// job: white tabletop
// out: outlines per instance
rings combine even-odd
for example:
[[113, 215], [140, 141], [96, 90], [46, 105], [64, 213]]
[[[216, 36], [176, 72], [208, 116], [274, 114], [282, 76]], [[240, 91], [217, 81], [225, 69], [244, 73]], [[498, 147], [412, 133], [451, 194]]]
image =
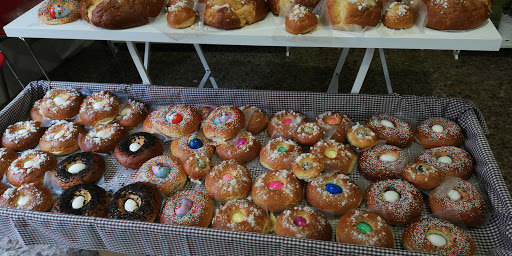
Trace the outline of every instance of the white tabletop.
[[198, 21], [192, 27], [184, 29], [173, 29], [166, 24], [166, 13], [163, 13], [146, 25], [122, 30], [109, 30], [96, 27], [80, 19], [71, 23], [60, 25], [46, 25], [36, 17], [39, 4], [3, 28], [8, 37], [71, 39], [102, 40], [171, 43], [265, 46], [316, 47], [329, 47], [408, 49], [476, 50], [487, 51], [498, 51], [502, 42], [500, 35], [490, 20], [486, 21], [483, 25], [470, 31], [456, 32], [438, 31], [426, 28], [422, 31], [416, 27], [403, 31], [393, 31], [382, 25], [359, 33], [334, 30], [326, 26], [319, 26], [311, 34], [295, 36], [285, 31], [283, 20], [269, 13], [264, 20], [237, 30], [224, 31], [207, 26], [201, 26]]

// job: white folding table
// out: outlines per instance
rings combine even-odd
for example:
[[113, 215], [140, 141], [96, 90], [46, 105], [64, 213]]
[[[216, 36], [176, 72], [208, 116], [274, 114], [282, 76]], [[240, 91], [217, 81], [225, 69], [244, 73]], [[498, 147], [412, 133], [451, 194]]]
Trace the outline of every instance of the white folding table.
[[[193, 44], [205, 69], [205, 73], [200, 83], [200, 88], [204, 85], [210, 75], [210, 69], [201, 50], [200, 44], [299, 47], [321, 47], [344, 48], [330, 83], [328, 92], [338, 92], [338, 78], [350, 48], [367, 48], [364, 57], [352, 89], [352, 93], [358, 93], [362, 85], [376, 49], [379, 49], [385, 76], [388, 92], [392, 91], [383, 49], [420, 49], [453, 50], [498, 51], [502, 42], [502, 38], [490, 20], [486, 21], [483, 25], [470, 31], [456, 32], [437, 31], [425, 28], [423, 33], [409, 33], [405, 31], [397, 33], [391, 33], [389, 29], [382, 25], [362, 32], [356, 33], [334, 30], [325, 26], [318, 26], [316, 30], [309, 34], [294, 36], [285, 31], [284, 22], [270, 13], [264, 20], [237, 30], [220, 30], [207, 26], [203, 26], [197, 22], [192, 27], [184, 29], [174, 29], [169, 27], [166, 22], [166, 16], [164, 12], [146, 25], [128, 29], [118, 30], [109, 30], [96, 27], [81, 19], [71, 23], [60, 25], [45, 25], [37, 19], [37, 12], [39, 5], [33, 8], [3, 28], [9, 37], [98, 40], [121, 41], [126, 42], [131, 56], [144, 84], [152, 84], [147, 72], [149, 61], [149, 43], [172, 43]], [[136, 42], [142, 42], [146, 43], [145, 57], [143, 62], [134, 44]], [[215, 81], [211, 79], [213, 85], [216, 86]]]

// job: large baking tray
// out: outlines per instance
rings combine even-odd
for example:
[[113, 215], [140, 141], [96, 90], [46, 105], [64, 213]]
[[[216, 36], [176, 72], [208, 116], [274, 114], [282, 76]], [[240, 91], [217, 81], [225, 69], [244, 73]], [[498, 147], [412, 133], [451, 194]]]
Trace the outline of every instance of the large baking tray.
[[[470, 181], [476, 184], [483, 193], [490, 213], [487, 223], [482, 227], [468, 229], [477, 247], [477, 254], [512, 255], [512, 200], [485, 137], [487, 130], [484, 118], [473, 102], [461, 99], [391, 95], [328, 94], [324, 93], [189, 88], [118, 84], [101, 84], [37, 81], [29, 84], [0, 114], [0, 131], [4, 130], [8, 125], [28, 118], [29, 111], [34, 102], [42, 97], [47, 90], [60, 87], [85, 88], [91, 91], [108, 90], [120, 95], [145, 102], [153, 106], [177, 104], [208, 105], [255, 105], [271, 114], [284, 109], [294, 109], [306, 113], [310, 118], [329, 110], [344, 112], [356, 121], [363, 121], [378, 113], [393, 113], [415, 126], [421, 121], [432, 116], [441, 116], [457, 121], [463, 129], [465, 136], [465, 147], [476, 159], [476, 171]], [[51, 244], [68, 247], [98, 250], [108, 250], [126, 253], [169, 255], [201, 255], [210, 254], [233, 255], [305, 254], [352, 255], [415, 255], [400, 248], [403, 227], [393, 227], [396, 235], [395, 249], [388, 249], [351, 245], [332, 242], [298, 239], [265, 234], [259, 234], [193, 227], [55, 214], [8, 209], [0, 209], [0, 228], [5, 235], [26, 245], [37, 244]], [[119, 169], [117, 164], [107, 157], [107, 170], [104, 180], [109, 184], [116, 179], [118, 186], [132, 182], [134, 172]], [[264, 171], [256, 160], [248, 164], [253, 176]], [[349, 176], [362, 186], [366, 183], [357, 171]], [[187, 188], [204, 190], [202, 186], [188, 181]], [[417, 154], [418, 148], [412, 147], [408, 149], [412, 155]], [[258, 137], [264, 143], [268, 138], [262, 133]], [[426, 208], [421, 215], [427, 216], [431, 213]], [[330, 217], [334, 229], [337, 221]], [[214, 162], [220, 161], [216, 156]]]

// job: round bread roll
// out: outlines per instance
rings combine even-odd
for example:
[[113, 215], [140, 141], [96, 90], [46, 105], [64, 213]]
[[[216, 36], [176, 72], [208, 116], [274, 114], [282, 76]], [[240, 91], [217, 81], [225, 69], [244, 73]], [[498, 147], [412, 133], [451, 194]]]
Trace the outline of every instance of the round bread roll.
[[129, 100], [119, 108], [119, 113], [116, 119], [119, 124], [124, 127], [132, 128], [136, 127], [145, 120], [148, 114], [148, 109], [147, 105], [141, 102], [129, 98]]
[[10, 208], [28, 210], [38, 211], [45, 212], [51, 209], [53, 200], [51, 192], [49, 189], [41, 184], [35, 184], [31, 183], [29, 184], [24, 184], [17, 188], [10, 188], [5, 191], [0, 197], [0, 208]]
[[86, 97], [82, 104], [80, 108], [80, 120], [84, 123], [91, 126], [95, 127], [101, 125], [105, 125], [110, 123], [114, 121], [119, 112], [119, 102], [117, 98], [113, 93], [106, 91], [100, 91], [92, 94]]
[[336, 229], [336, 240], [337, 242], [377, 247], [394, 248], [394, 234], [392, 228], [378, 215], [366, 210], [352, 210], [341, 217], [338, 222]]
[[368, 127], [377, 134], [378, 139], [382, 140], [386, 140], [386, 144], [393, 145], [399, 147], [404, 148], [408, 146], [413, 142], [414, 138], [414, 129], [405, 121], [395, 116], [388, 114], [378, 114], [373, 116], [367, 120], [366, 125]]
[[466, 231], [444, 220], [433, 218], [425, 218], [414, 222], [407, 226], [403, 235], [403, 245], [405, 249], [415, 252], [420, 252], [447, 255], [474, 255], [476, 251], [475, 246], [471, 237]]
[[324, 132], [322, 128], [315, 122], [308, 122], [301, 125], [300, 125], [295, 133], [295, 138], [298, 143], [304, 145], [313, 145], [322, 139], [324, 135]]
[[244, 200], [231, 200], [220, 207], [216, 212], [211, 225], [212, 228], [261, 233], [269, 233], [273, 228], [273, 224], [270, 218], [264, 210], [253, 202]]
[[385, 13], [383, 17], [383, 22], [386, 27], [393, 29], [404, 29], [409, 28], [413, 26], [417, 18], [417, 14], [414, 8], [410, 4], [399, 2], [393, 2], [388, 8]]
[[51, 25], [65, 24], [66, 23], [72, 22], [80, 18], [79, 5], [79, 0], [45, 0], [39, 9], [38, 14], [38, 18], [44, 23]]
[[292, 172], [285, 170], [275, 170], [273, 171], [269, 171], [259, 176], [253, 186], [251, 194], [254, 202], [268, 211], [279, 212], [297, 205], [302, 199], [303, 190], [301, 182], [294, 176]]
[[123, 139], [129, 135], [129, 131], [117, 123], [113, 123], [102, 126], [96, 127], [92, 129], [85, 135], [81, 137], [80, 143], [80, 147], [84, 152], [88, 152], [103, 153], [107, 154], [113, 151], [118, 143]]
[[195, 23], [196, 19], [196, 13], [194, 10], [194, 2], [190, 0], [171, 0], [168, 5], [167, 22], [169, 26], [175, 28], [180, 29], [189, 27]]
[[340, 112], [333, 112], [329, 111], [321, 114], [316, 118], [316, 123], [324, 130], [326, 138], [324, 139], [331, 139], [336, 141], [340, 143], [347, 143], [347, 129], [346, 127], [349, 122], [352, 122], [350, 118], [344, 114]]
[[243, 1], [229, 0], [199, 0], [199, 3], [205, 3], [206, 5], [204, 15], [204, 23], [216, 28], [229, 30], [236, 29], [255, 23], [264, 19], [268, 12], [267, 2], [264, 0], [247, 0]]
[[224, 160], [228, 160], [233, 159], [238, 161], [242, 163], [246, 163], [251, 161], [256, 158], [259, 154], [262, 147], [260, 141], [249, 132], [245, 131], [239, 134], [238, 136], [233, 139], [226, 142], [220, 144], [216, 146], [216, 152], [219, 157]]
[[54, 155], [38, 150], [26, 150], [22, 155], [12, 162], [7, 171], [6, 176], [8, 182], [14, 186], [19, 187], [24, 184], [34, 183], [35, 184], [43, 184], [44, 178], [46, 172], [51, 171], [55, 168], [57, 164], [57, 160]]
[[282, 111], [278, 112], [271, 118], [267, 128], [268, 135], [272, 138], [284, 138], [289, 140], [294, 139], [296, 131], [300, 125], [307, 121], [307, 117], [303, 114], [292, 110]]
[[275, 231], [277, 236], [284, 236], [319, 240], [330, 241], [332, 234], [332, 227], [326, 218], [320, 213], [309, 207], [302, 208], [294, 207], [296, 208], [289, 209], [282, 212], [277, 219], [275, 225]]
[[292, 164], [292, 171], [297, 178], [302, 180], [309, 181], [314, 178], [319, 176], [324, 170], [324, 165], [322, 161], [316, 155], [309, 153], [303, 153], [295, 159], [295, 160]]
[[292, 34], [305, 34], [310, 32], [314, 30], [318, 24], [318, 20], [316, 16], [309, 8], [299, 5], [295, 5], [288, 15], [286, 17], [285, 23], [285, 27], [288, 32]]
[[360, 188], [346, 175], [339, 173], [332, 173], [334, 174], [323, 175], [316, 178], [307, 184], [306, 189], [306, 196], [307, 200], [312, 206], [325, 213], [336, 215], [341, 215], [359, 206], [362, 200], [362, 193]]
[[214, 202], [207, 193], [191, 190], [178, 192], [166, 201], [161, 213], [159, 222], [169, 224], [194, 226], [205, 227], [209, 226], [214, 214], [215, 207]]
[[233, 106], [221, 106], [212, 111], [204, 122], [202, 127], [205, 137], [218, 143], [231, 139], [237, 136], [240, 131], [244, 128], [245, 122], [245, 115], [240, 109]]
[[284, 169], [291, 170], [293, 162], [302, 152], [302, 148], [293, 141], [291, 140], [286, 140], [282, 138], [278, 138], [271, 140], [264, 146], [260, 152], [260, 163], [266, 168], [272, 170], [277, 170]]
[[358, 25], [363, 29], [368, 26], [373, 27], [377, 26], [381, 19], [381, 14], [383, 6], [383, 2], [380, 0], [327, 0], [326, 4], [328, 19], [333, 28], [344, 30], [352, 30], [354, 25]]
[[58, 89], [53, 89], [47, 92], [43, 98], [40, 102], [40, 109], [43, 116], [52, 119], [58, 120], [62, 120], [73, 117], [78, 115], [83, 98], [81, 94], [77, 90], [70, 88], [62, 88]]
[[106, 214], [108, 205], [111, 200], [111, 196], [102, 188], [94, 184], [84, 184], [80, 185], [77, 185], [63, 191], [54, 204], [52, 210], [53, 213], [59, 213], [87, 216], [100, 217], [104, 217]]
[[257, 134], [259, 133], [266, 128], [269, 120], [267, 116], [264, 112], [257, 108], [253, 106], [244, 106], [239, 108], [244, 112], [245, 116], [246, 124], [245, 126], [247, 131], [253, 134]]
[[448, 177], [442, 182], [440, 186], [429, 193], [429, 205], [431, 210], [435, 216], [449, 221], [457, 225], [464, 225], [470, 227], [477, 227], [484, 223], [486, 213], [485, 204], [480, 194], [472, 184], [466, 181], [456, 177]]
[[358, 163], [359, 167], [359, 171], [363, 174], [363, 176], [369, 180], [374, 181], [397, 178], [401, 174], [403, 169], [407, 164], [408, 155], [406, 151], [398, 147], [390, 145], [379, 145], [362, 152]]
[[213, 156], [215, 149], [214, 145], [208, 143], [202, 135], [194, 133], [188, 136], [184, 136], [178, 139], [173, 140], [171, 144], [171, 154], [179, 158], [183, 163], [192, 155], [196, 154], [197, 155], [204, 155], [209, 158]]
[[475, 28], [481, 25], [488, 19], [491, 12], [491, 0], [423, 0], [423, 1], [427, 7], [427, 20], [426, 27], [439, 30], [467, 30]]
[[353, 126], [348, 130], [347, 135], [348, 142], [353, 146], [357, 148], [364, 149], [370, 148], [371, 147], [377, 143], [378, 139], [377, 135], [370, 129], [358, 123], [357, 124]]
[[463, 141], [463, 134], [460, 126], [456, 123], [448, 119], [440, 117], [435, 118], [430, 118], [424, 121], [417, 127], [417, 131], [416, 136], [423, 147], [430, 148], [445, 146], [458, 146], [462, 145]]
[[103, 175], [105, 168], [105, 162], [102, 157], [93, 153], [85, 152], [81, 152], [79, 153], [73, 154], [67, 157], [58, 164], [54, 171], [55, 175], [57, 178], [62, 189], [67, 189], [73, 186], [83, 184], [90, 184], [96, 182]]
[[163, 8], [164, 4], [164, 0], [125, 0], [121, 1], [99, 0], [82, 0], [80, 3], [80, 12], [82, 19], [98, 27], [109, 29], [122, 29], [140, 26], [149, 23], [149, 18], [153, 18], [159, 15]]
[[206, 190], [214, 199], [223, 203], [233, 199], [243, 199], [248, 196], [252, 186], [252, 178], [249, 169], [235, 160], [227, 160], [216, 165], [207, 175], [205, 181]]
[[417, 187], [423, 189], [432, 189], [438, 187], [441, 183], [445, 176], [445, 173], [440, 170], [433, 167], [427, 164], [419, 162], [415, 162], [417, 163], [412, 163], [405, 167], [402, 173], [403, 178], [411, 183]]
[[161, 205], [161, 195], [157, 187], [151, 184], [143, 182], [137, 182], [123, 187], [114, 194], [111, 201], [108, 206], [107, 213], [108, 218], [140, 221], [153, 222], [158, 218]]
[[423, 152], [417, 157], [417, 161], [423, 163], [430, 165], [435, 168], [441, 170], [445, 176], [452, 176], [459, 177], [463, 179], [468, 179], [471, 175], [473, 171], [474, 165], [474, 160], [472, 156], [466, 151], [462, 149], [456, 147], [450, 146], [439, 147], [430, 149]]
[[210, 170], [211, 168], [211, 162], [210, 158], [202, 154], [191, 154], [183, 164], [185, 172], [191, 180], [202, 180]]
[[39, 146], [42, 151], [48, 152], [58, 156], [63, 155], [67, 155], [79, 150], [79, 135], [84, 133], [84, 130], [82, 126], [77, 124], [74, 122], [70, 122], [63, 120], [55, 121], [52, 126], [47, 129], [41, 138], [39, 142]]
[[3, 134], [1, 139], [2, 145], [6, 148], [16, 151], [22, 151], [36, 147], [41, 137], [45, 131], [45, 128], [41, 126], [41, 123], [37, 121], [21, 121], [7, 127]]
[[134, 133], [130, 135], [121, 141], [116, 147], [114, 151], [114, 155], [116, 159], [119, 163], [125, 167], [129, 168], [136, 169], [140, 168], [146, 161], [163, 153], [163, 146], [159, 139], [153, 135], [148, 133], [142, 132]]
[[320, 158], [321, 161], [324, 162], [325, 166], [345, 174], [351, 173], [356, 165], [357, 161], [357, 157], [354, 152], [350, 147], [332, 140], [325, 141], [321, 140], [313, 146], [310, 150], [310, 152]]
[[187, 180], [187, 176], [179, 159], [171, 155], [162, 155], [151, 158], [142, 165], [137, 173], [135, 181], [146, 182], [156, 185], [159, 190], [164, 194], [168, 196], [172, 195], [184, 187]]
[[170, 106], [159, 109], [149, 116], [153, 127], [155, 130], [160, 132], [163, 134], [172, 138], [177, 138], [191, 134], [196, 131], [199, 127], [201, 123], [201, 115], [198, 110], [194, 107], [189, 105], [173, 105], [175, 106]]

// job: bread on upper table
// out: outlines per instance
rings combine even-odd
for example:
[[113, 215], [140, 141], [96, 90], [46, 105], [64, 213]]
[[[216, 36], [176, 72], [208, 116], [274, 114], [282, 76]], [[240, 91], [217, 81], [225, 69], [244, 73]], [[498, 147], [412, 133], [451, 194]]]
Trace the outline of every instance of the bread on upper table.
[[383, 8], [383, 4], [382, 0], [327, 0], [326, 5], [328, 18], [333, 28], [344, 30], [352, 30], [354, 25], [358, 25], [363, 29], [368, 26], [373, 27], [378, 25], [381, 19], [381, 13]]
[[241, 28], [248, 24], [252, 24], [259, 21], [263, 20], [266, 16], [268, 12], [268, 6], [266, 0], [199, 0], [199, 3], [203, 3], [206, 4], [204, 14], [204, 23], [216, 28], [229, 30]]
[[479, 26], [485, 22], [489, 17], [492, 5], [491, 0], [423, 0], [427, 7], [427, 22], [426, 27], [439, 30], [468, 30]]

